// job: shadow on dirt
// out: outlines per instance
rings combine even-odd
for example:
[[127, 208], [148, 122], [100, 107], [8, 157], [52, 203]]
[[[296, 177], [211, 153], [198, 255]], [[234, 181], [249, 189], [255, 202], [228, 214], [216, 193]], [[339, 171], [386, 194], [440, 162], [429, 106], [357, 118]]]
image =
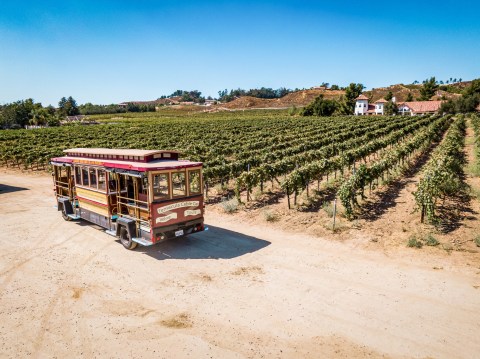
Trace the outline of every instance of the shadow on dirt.
[[28, 188], [19, 187], [2, 184], [0, 182], [0, 195], [2, 194], [14, 192], [20, 191], [29, 190]]
[[134, 251], [141, 252], [158, 260], [173, 259], [229, 259], [234, 258], [257, 251], [266, 247], [272, 243], [270, 242], [236, 232], [221, 228], [212, 226], [208, 226], [208, 230], [203, 232], [171, 240], [148, 247], [138, 247]]

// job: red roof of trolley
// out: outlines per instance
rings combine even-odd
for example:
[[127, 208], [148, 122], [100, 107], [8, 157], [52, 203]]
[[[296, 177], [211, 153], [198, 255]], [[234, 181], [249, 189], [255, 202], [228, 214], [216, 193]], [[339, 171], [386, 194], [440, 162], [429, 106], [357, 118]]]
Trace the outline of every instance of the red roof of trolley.
[[51, 158], [51, 161], [55, 163], [65, 163], [78, 165], [95, 166], [99, 166], [107, 168], [138, 171], [143, 172], [147, 171], [181, 169], [185, 168], [202, 166], [202, 162], [194, 162], [186, 160], [177, 160], [179, 151], [161, 150], [116, 149], [96, 148], [76, 148], [64, 150], [68, 156]]
[[130, 149], [120, 149], [98, 148], [74, 148], [72, 149], [67, 149], [62, 152], [69, 154], [75, 153], [82, 154], [106, 155], [129, 156], [149, 156], [157, 154], [166, 153], [175, 153], [179, 154], [179, 151], [169, 150], [152, 150]]

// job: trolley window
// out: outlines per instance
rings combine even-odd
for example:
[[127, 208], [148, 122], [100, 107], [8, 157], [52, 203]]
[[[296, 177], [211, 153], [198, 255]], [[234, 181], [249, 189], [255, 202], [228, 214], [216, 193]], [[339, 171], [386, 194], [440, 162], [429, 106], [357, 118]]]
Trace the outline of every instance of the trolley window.
[[106, 175], [105, 170], [101, 169], [98, 169], [98, 189], [104, 191], [106, 190]]
[[75, 182], [76, 184], [80, 184], [81, 186], [81, 168], [77, 166], [74, 167], [75, 178]]
[[89, 184], [88, 168], [82, 167], [81, 172], [82, 170], [82, 185], [84, 186], [88, 186]]
[[90, 177], [90, 187], [95, 188], [96, 190], [97, 186], [97, 180], [96, 169], [92, 168], [89, 169]]
[[153, 191], [154, 199], [168, 199], [169, 197], [169, 185], [168, 176], [167, 172], [162, 174], [157, 174], [153, 176]]
[[186, 196], [186, 179], [185, 172], [173, 172], [172, 175], [172, 192], [174, 197], [185, 196]]
[[201, 187], [200, 170], [192, 170], [188, 172], [189, 184], [189, 191], [190, 195], [195, 194], [200, 194], [201, 192]]

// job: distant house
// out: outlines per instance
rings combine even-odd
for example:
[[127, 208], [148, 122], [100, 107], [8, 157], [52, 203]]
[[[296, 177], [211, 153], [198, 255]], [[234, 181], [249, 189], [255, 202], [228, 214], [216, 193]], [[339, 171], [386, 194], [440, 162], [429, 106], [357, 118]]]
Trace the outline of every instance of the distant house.
[[369, 99], [364, 95], [362, 94], [356, 98], [355, 113], [355, 115], [367, 115], [368, 113], [369, 107], [369, 103], [368, 105]]
[[407, 114], [414, 115], [431, 114], [438, 113], [443, 102], [444, 101], [415, 101], [413, 102], [405, 102], [398, 105], [399, 114], [405, 115]]
[[369, 104], [369, 99], [363, 94], [356, 98], [355, 115], [384, 115], [384, 106], [388, 101], [381, 99], [377, 101], [373, 104]]
[[[443, 101], [415, 101], [411, 102], [407, 102], [399, 103], [397, 105], [399, 112], [397, 113], [404, 115], [414, 115], [429, 114], [438, 113], [439, 110]], [[385, 104], [389, 102], [384, 99], [377, 100], [374, 104], [369, 104], [369, 100], [367, 96], [363, 95], [358, 96], [356, 100], [355, 110], [354, 115], [383, 115], [384, 113]], [[395, 102], [394, 97], [391, 101]]]

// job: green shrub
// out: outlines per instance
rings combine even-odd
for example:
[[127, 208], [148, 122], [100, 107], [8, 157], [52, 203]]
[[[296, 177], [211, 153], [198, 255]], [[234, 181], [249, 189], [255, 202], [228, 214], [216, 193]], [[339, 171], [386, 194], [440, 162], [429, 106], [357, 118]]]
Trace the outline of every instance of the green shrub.
[[480, 236], [476, 236], [474, 239], [474, 244], [475, 242], [476, 246], [480, 247]]
[[434, 237], [433, 236], [432, 234], [428, 234], [425, 240], [425, 244], [428, 246], [436, 246], [440, 244], [438, 240]]
[[236, 198], [232, 198], [232, 199], [224, 201], [221, 202], [221, 205], [225, 213], [233, 213], [237, 211], [238, 209], [239, 204], [237, 199]]
[[408, 242], [407, 247], [416, 248], [421, 248], [423, 247], [423, 243], [414, 236], [410, 238]]
[[269, 222], [274, 222], [278, 220], [278, 216], [277, 213], [273, 212], [269, 210], [264, 210], [263, 212], [263, 216], [266, 221]]
[[331, 203], [327, 202], [326, 202], [322, 205], [322, 209], [326, 212], [329, 217], [332, 217], [333, 215], [333, 205]]

